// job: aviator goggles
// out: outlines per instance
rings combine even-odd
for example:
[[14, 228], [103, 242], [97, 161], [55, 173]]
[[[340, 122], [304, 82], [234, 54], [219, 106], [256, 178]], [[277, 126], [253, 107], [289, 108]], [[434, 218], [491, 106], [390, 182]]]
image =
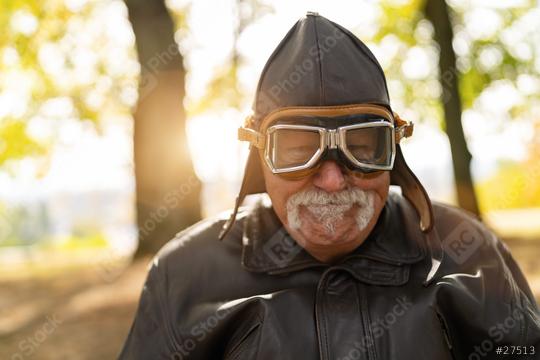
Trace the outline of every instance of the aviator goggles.
[[252, 118], [247, 119], [246, 126], [239, 129], [238, 138], [261, 150], [260, 154], [272, 173], [291, 178], [306, 176], [315, 171], [324, 160], [335, 160], [353, 170], [365, 173], [392, 170], [396, 153], [396, 146], [402, 138], [412, 136], [413, 124], [404, 120], [384, 107], [371, 104], [361, 104], [359, 105], [319, 107], [289, 107], [276, 110], [262, 119], [259, 131], [251, 129]]

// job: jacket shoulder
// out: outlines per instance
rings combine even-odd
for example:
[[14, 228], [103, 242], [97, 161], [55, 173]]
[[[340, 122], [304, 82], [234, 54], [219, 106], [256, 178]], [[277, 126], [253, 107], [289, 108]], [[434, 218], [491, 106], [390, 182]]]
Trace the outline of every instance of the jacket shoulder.
[[192, 267], [204, 266], [222, 256], [224, 251], [229, 253], [241, 250], [241, 243], [243, 224], [247, 211], [246, 209], [241, 209], [237, 215], [237, 219], [231, 230], [221, 242], [219, 239], [219, 234], [230, 215], [230, 211], [224, 212], [215, 216], [200, 221], [177, 233], [174, 238], [167, 242], [156, 255], [153, 262], [157, 264], [162, 264], [169, 267], [177, 267], [176, 271], [181, 270], [186, 270], [185, 267], [194, 268]]
[[[434, 235], [441, 243], [444, 254], [440, 276], [451, 282], [458, 280], [457, 274], [466, 274], [472, 278], [483, 279], [484, 283], [481, 288], [486, 289], [493, 287], [499, 289], [506, 289], [504, 298], [509, 298], [510, 288], [522, 293], [534, 304], [534, 298], [526, 279], [506, 244], [476, 216], [462, 209], [452, 206], [435, 202], [433, 207], [435, 219]], [[514, 294], [514, 298], [519, 298], [518, 294]]]
[[458, 265], [465, 265], [470, 261], [477, 262], [495, 255], [499, 258], [501, 248], [506, 248], [503, 242], [475, 215], [467, 211], [454, 206], [437, 202], [433, 202], [434, 224], [433, 234], [441, 243], [446, 256], [454, 263]]
[[486, 246], [495, 247], [499, 246], [500, 241], [492, 230], [476, 215], [468, 211], [455, 206], [439, 202], [433, 202], [433, 209], [435, 229], [439, 237], [443, 242], [460, 235], [463, 239], [468, 236], [476, 236], [481, 243]]
[[241, 218], [235, 225], [226, 241], [219, 241], [218, 235], [227, 218], [224, 214], [199, 222], [180, 232], [163, 247], [154, 258], [149, 269], [146, 281], [143, 287], [135, 319], [121, 354], [120, 359], [146, 359], [169, 358], [181, 348], [182, 334], [178, 325], [186, 322], [185, 315], [197, 304], [207, 301], [210, 297], [215, 296], [214, 289], [216, 285], [225, 282], [225, 272], [219, 270], [224, 263], [240, 263], [240, 249]]
[[168, 302], [173, 303], [182, 302], [186, 300], [197, 301], [202, 301], [211, 296], [230, 281], [232, 274], [239, 273], [241, 266], [242, 240], [243, 224], [249, 209], [242, 209], [237, 215], [237, 220], [225, 238], [221, 242], [218, 236], [230, 213], [223, 213], [214, 217], [203, 220], [178, 233], [175, 237], [165, 244], [152, 261], [152, 270], [156, 272], [156, 276]]
[[[435, 227], [432, 231], [436, 240], [440, 241], [443, 251], [442, 262], [433, 285], [437, 308], [448, 327], [450, 338], [459, 343], [464, 343], [463, 339], [476, 339], [480, 333], [482, 337], [494, 338], [496, 328], [492, 324], [506, 324], [508, 318], [515, 322], [513, 328], [500, 333], [499, 343], [531, 344], [532, 339], [539, 339], [538, 319], [536, 315], [538, 310], [534, 297], [524, 275], [504, 242], [475, 216], [456, 207], [434, 202]], [[467, 349], [464, 353], [471, 354], [473, 349]], [[475, 328], [475, 332], [468, 331]]]

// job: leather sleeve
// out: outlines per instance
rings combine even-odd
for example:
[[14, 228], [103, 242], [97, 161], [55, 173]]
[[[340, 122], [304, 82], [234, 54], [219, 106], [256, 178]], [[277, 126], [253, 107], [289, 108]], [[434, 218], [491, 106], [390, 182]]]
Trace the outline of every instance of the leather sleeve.
[[524, 275], [507, 247], [503, 242], [498, 241], [498, 249], [508, 270], [511, 279], [511, 283], [517, 287], [514, 293], [514, 302], [522, 313], [522, 333], [523, 339], [519, 345], [531, 345], [535, 347], [537, 357], [540, 350], [540, 314], [537, 303]]
[[498, 241], [497, 246], [499, 251], [502, 255], [504, 262], [508, 268], [515, 282], [521, 291], [526, 295], [532, 306], [534, 306], [538, 312], [536, 301], [532, 292], [524, 275], [519, 266], [511, 254], [507, 246], [502, 241]]
[[537, 355], [540, 348], [540, 319], [537, 305], [530, 288], [522, 272], [506, 246], [497, 236], [479, 222], [454, 209], [448, 207], [444, 209], [438, 208], [439, 222], [438, 231], [445, 248], [445, 259], [441, 267], [440, 276], [436, 283], [437, 302], [436, 309], [447, 332], [454, 357], [459, 358], [484, 358], [489, 359], [499, 357], [495, 352], [497, 346], [523, 346], [534, 347]]
[[163, 301], [164, 297], [165, 285], [166, 277], [160, 272], [164, 271], [157, 264], [156, 260], [150, 269], [142, 291], [136, 315], [128, 336], [121, 353], [118, 359], [173, 359], [174, 352], [173, 343], [173, 338], [170, 329], [170, 318], [166, 307]]

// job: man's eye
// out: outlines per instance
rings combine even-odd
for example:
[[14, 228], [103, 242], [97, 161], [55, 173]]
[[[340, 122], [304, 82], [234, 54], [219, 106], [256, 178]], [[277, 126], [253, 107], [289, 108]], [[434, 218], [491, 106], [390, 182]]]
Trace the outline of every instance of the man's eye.
[[295, 147], [291, 147], [285, 150], [285, 156], [291, 158], [304, 158], [313, 154], [315, 152], [314, 151], [313, 147], [307, 146], [297, 146]]
[[290, 147], [286, 149], [287, 152], [296, 153], [298, 153], [309, 152], [313, 150], [313, 147], [311, 146], [293, 146], [295, 147]]
[[293, 147], [287, 147], [283, 148], [279, 151], [277, 155], [279, 163], [288, 164], [298, 164], [306, 162], [313, 156], [317, 149], [315, 149], [311, 146], [295, 146]]
[[364, 145], [349, 145], [348, 147], [350, 152], [358, 159], [368, 159], [372, 157], [374, 153], [374, 151], [370, 146]]
[[349, 151], [369, 151], [370, 149], [370, 147], [366, 145], [350, 145], [347, 147], [351, 150]]

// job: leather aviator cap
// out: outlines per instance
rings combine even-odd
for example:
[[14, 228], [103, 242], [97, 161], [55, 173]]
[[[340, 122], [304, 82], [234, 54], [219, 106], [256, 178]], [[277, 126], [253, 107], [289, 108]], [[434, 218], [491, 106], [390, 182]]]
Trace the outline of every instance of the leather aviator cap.
[[[379, 63], [367, 46], [348, 30], [333, 22], [315, 13], [309, 13], [293, 26], [268, 59], [260, 77], [253, 106], [253, 114], [246, 119], [245, 128], [259, 130], [262, 120], [286, 108], [309, 108], [338, 113], [347, 107], [362, 106], [384, 108], [393, 115], [395, 126], [405, 123], [391, 108], [385, 75]], [[394, 167], [391, 171], [391, 184], [400, 186], [404, 197], [412, 204], [419, 216], [421, 230], [428, 233], [433, 227], [432, 207], [428, 196], [422, 185], [406, 163], [399, 145], [397, 143]], [[242, 183], [231, 218], [225, 225], [219, 239], [224, 237], [234, 222], [239, 207], [247, 195], [266, 192], [258, 149], [251, 145]]]

